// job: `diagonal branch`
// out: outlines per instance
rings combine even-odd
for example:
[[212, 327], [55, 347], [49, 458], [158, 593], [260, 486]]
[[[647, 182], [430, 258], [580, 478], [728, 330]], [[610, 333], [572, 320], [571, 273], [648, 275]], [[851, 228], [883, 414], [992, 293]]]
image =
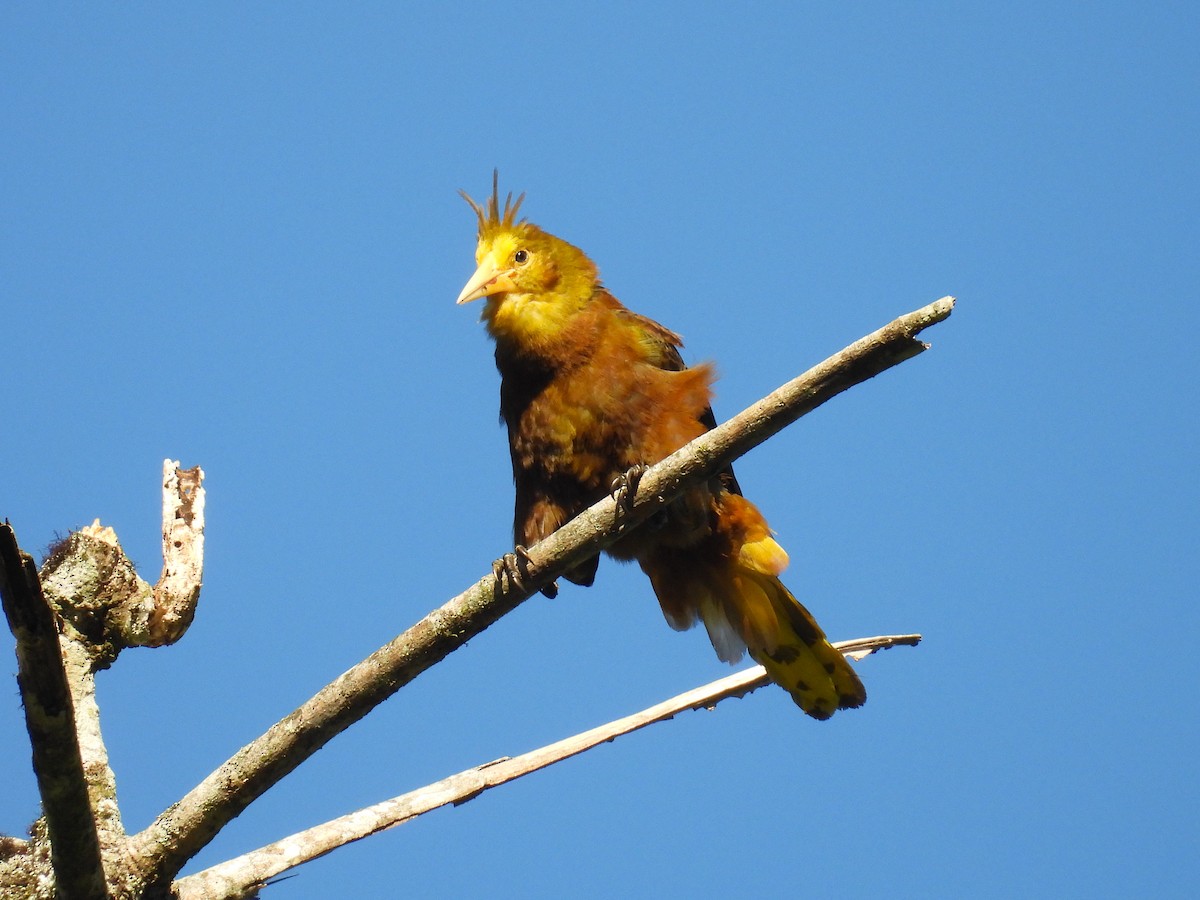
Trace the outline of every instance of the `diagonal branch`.
[[43, 595], [33, 559], [20, 551], [13, 529], [7, 523], [0, 526], [0, 595], [7, 620], [16, 640], [18, 678], [33, 755], [33, 762], [51, 845], [51, 859], [60, 898], [88, 898], [107, 895], [95, 814], [90, 800], [79, 743], [72, 700], [54, 616]]
[[[485, 791], [527, 775], [652, 724], [667, 721], [683, 711], [714, 708], [722, 700], [742, 696], [770, 682], [762, 666], [755, 666], [676, 696], [641, 711], [516, 757], [506, 757], [462, 772], [422, 788], [299, 832], [262, 848], [177, 881], [177, 900], [214, 900], [246, 896], [273, 877], [326, 854], [339, 847], [406, 822], [434, 809], [467, 802]], [[833, 645], [848, 655], [859, 659], [879, 650], [901, 645], [916, 646], [920, 635], [891, 635], [838, 642]]]
[[622, 529], [613, 528], [616, 506], [612, 498], [603, 499], [531, 549], [522, 589], [496, 591], [493, 575], [488, 575], [345, 673], [226, 762], [134, 838], [134, 857], [142, 859], [143, 873], [150, 883], [164, 888], [185, 863], [254, 800], [329, 741], [413, 679], [503, 616], [560, 574], [592, 556], [689, 487], [706, 478], [792, 422], [843, 391], [927, 349], [914, 335], [949, 316], [955, 302], [949, 296], [900, 318], [855, 343], [649, 469], [641, 479], [629, 509], [621, 514]]

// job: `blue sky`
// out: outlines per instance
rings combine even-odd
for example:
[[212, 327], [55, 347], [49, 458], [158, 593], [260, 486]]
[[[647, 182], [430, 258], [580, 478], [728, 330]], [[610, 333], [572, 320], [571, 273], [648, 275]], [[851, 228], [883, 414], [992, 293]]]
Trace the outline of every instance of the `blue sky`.
[[[473, 308], [452, 303], [473, 267], [473, 215], [455, 191], [483, 195], [497, 166], [503, 190], [527, 191], [526, 215], [589, 251], [615, 295], [685, 336], [687, 359], [718, 361], [717, 416], [728, 416], [866, 332], [948, 293], [960, 298], [953, 318], [926, 334], [934, 349], [838, 399], [740, 461], [737, 474], [793, 556], [786, 580], [835, 638], [920, 630], [926, 643], [862, 662], [867, 707], [816, 724], [776, 689], [675, 720], [331, 855], [269, 891], [274, 898], [486, 896], [1184, 896], [1197, 880], [1197, 542], [1198, 23], [1193, 4], [694, 5], [614, 4], [591, 16], [563, 5], [214, 4], [6, 5], [1, 12], [0, 347], [7, 411], [0, 448], [0, 511], [31, 551], [100, 516], [153, 582], [160, 567], [158, 469], [168, 455], [207, 471], [207, 569], [198, 620], [176, 648], [127, 652], [99, 685], [127, 828], [139, 829], [223, 760], [334, 677], [482, 575], [509, 544], [511, 484], [490, 347]], [[230, 826], [189, 871], [479, 763], [534, 748], [725, 674], [702, 633], [673, 634], [639, 571], [606, 562], [595, 587], [532, 600], [338, 738]], [[0, 708], [0, 831], [20, 834], [38, 807], [15, 685]], [[5, 678], [16, 670], [6, 631], [0, 654]]]

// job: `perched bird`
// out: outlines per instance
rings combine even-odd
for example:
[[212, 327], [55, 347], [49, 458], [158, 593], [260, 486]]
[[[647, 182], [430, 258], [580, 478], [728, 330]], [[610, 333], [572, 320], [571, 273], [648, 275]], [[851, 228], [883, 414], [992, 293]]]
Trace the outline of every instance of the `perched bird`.
[[[501, 208], [496, 180], [485, 207], [462, 193], [478, 217], [477, 269], [458, 297], [459, 304], [486, 297], [482, 318], [495, 344], [495, 359], [501, 377], [500, 412], [508, 432], [516, 494], [514, 533], [519, 551], [545, 537], [612, 490], [627, 474], [659, 461], [716, 424], [711, 409], [712, 365], [684, 366], [679, 335], [623, 306], [601, 285], [595, 264], [578, 248], [517, 216], [524, 194], [514, 204], [510, 193]], [[826, 719], [838, 709], [859, 707], [865, 700], [865, 689], [847, 659], [830, 645], [816, 621], [777, 578], [789, 561], [758, 509], [744, 498], [730, 468], [707, 483], [691, 489], [651, 521], [612, 544], [606, 552], [620, 560], [636, 560], [649, 578], [669, 625], [681, 631], [702, 620], [719, 658], [736, 663], [746, 650], [810, 717]], [[576, 584], [591, 585], [599, 562], [597, 556], [565, 575]]]

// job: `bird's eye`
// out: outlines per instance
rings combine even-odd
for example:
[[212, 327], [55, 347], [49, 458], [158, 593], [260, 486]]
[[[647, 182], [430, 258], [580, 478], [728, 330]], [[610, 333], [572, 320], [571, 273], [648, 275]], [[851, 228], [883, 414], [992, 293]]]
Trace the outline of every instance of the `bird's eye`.
[[518, 249], [514, 254], [513, 259], [517, 264], [522, 265], [528, 261], [529, 257], [529, 252], [524, 249]]

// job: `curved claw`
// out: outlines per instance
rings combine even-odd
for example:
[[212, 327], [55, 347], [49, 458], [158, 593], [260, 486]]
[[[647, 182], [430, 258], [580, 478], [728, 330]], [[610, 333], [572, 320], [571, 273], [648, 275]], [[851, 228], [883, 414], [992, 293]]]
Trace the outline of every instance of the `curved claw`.
[[610, 484], [610, 493], [617, 502], [616, 517], [616, 523], [619, 527], [621, 516], [631, 512], [634, 498], [641, 479], [650, 467], [642, 462], [633, 466], [623, 473], [615, 477]]
[[[508, 553], [493, 562], [492, 567], [496, 590], [507, 591], [511, 586], [524, 593], [528, 590], [525, 582], [528, 566], [533, 562], [526, 547], [519, 544], [514, 547], [513, 552]], [[557, 582], [552, 582], [540, 590], [544, 595], [552, 599], [557, 596]]]
[[524, 548], [519, 547], [513, 552], [508, 553], [493, 562], [492, 567], [496, 590], [506, 592], [512, 587], [524, 592], [525, 587], [522, 575], [523, 562], [527, 562], [527, 555], [523, 554]]

